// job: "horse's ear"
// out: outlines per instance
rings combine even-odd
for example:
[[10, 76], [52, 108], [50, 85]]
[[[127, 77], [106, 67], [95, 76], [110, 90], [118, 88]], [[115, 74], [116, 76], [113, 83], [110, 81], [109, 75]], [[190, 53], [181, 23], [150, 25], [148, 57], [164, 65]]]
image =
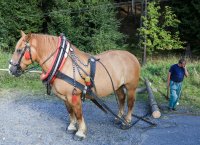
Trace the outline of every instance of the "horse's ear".
[[28, 41], [29, 41], [31, 37], [31, 33], [28, 33], [28, 36], [27, 34], [25, 40]]
[[22, 37], [26, 36], [26, 35], [21, 29], [21, 35]]

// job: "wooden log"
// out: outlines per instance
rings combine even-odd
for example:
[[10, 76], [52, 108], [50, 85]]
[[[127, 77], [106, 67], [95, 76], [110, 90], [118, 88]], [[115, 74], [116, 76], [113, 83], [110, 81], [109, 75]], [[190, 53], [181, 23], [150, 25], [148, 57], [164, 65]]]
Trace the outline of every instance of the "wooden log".
[[142, 88], [137, 88], [136, 91], [136, 93], [141, 94], [139, 93], [143, 93], [147, 91], [146, 87], [140, 87]]
[[[152, 90], [153, 92], [157, 92], [161, 94], [166, 100], [169, 100], [169, 96], [168, 98], [169, 94], [169, 89], [167, 89], [167, 94], [163, 93], [162, 91], [157, 88], [153, 87], [153, 85], [151, 85]], [[152, 84], [152, 83], [151, 82], [151, 84]]]
[[154, 118], [158, 118], [162, 115], [161, 114], [156, 101], [151, 88], [149, 83], [148, 79], [145, 79], [145, 83], [148, 94], [149, 102], [152, 114], [152, 115]]

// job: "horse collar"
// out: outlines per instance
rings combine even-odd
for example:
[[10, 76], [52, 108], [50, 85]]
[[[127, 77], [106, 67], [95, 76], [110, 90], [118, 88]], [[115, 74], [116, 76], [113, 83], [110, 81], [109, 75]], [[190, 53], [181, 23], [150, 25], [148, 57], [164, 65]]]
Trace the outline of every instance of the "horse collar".
[[70, 43], [69, 43], [64, 35], [61, 35], [59, 38], [58, 47], [56, 51], [56, 55], [54, 55], [53, 63], [52, 64], [50, 68], [46, 73], [44, 71], [41, 75], [41, 79], [43, 82], [43, 83], [47, 84], [52, 83], [55, 78], [55, 76], [56, 72], [62, 68], [66, 59], [67, 58], [70, 47]]

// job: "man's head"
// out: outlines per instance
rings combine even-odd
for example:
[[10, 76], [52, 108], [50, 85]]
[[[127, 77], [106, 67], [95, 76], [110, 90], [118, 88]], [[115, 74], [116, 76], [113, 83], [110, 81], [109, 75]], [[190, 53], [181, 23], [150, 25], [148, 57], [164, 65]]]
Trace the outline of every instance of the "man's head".
[[182, 58], [178, 61], [178, 65], [181, 67], [185, 67], [186, 65], [186, 60]]

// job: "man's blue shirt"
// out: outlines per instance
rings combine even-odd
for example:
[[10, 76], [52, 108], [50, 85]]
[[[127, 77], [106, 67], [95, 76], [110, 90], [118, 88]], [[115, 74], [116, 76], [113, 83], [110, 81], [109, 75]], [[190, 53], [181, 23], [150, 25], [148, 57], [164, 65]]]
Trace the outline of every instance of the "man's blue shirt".
[[175, 82], [182, 82], [184, 78], [185, 74], [185, 72], [184, 68], [178, 66], [178, 64], [175, 64], [171, 66], [169, 72], [171, 72], [171, 75], [170, 80], [174, 81]]

